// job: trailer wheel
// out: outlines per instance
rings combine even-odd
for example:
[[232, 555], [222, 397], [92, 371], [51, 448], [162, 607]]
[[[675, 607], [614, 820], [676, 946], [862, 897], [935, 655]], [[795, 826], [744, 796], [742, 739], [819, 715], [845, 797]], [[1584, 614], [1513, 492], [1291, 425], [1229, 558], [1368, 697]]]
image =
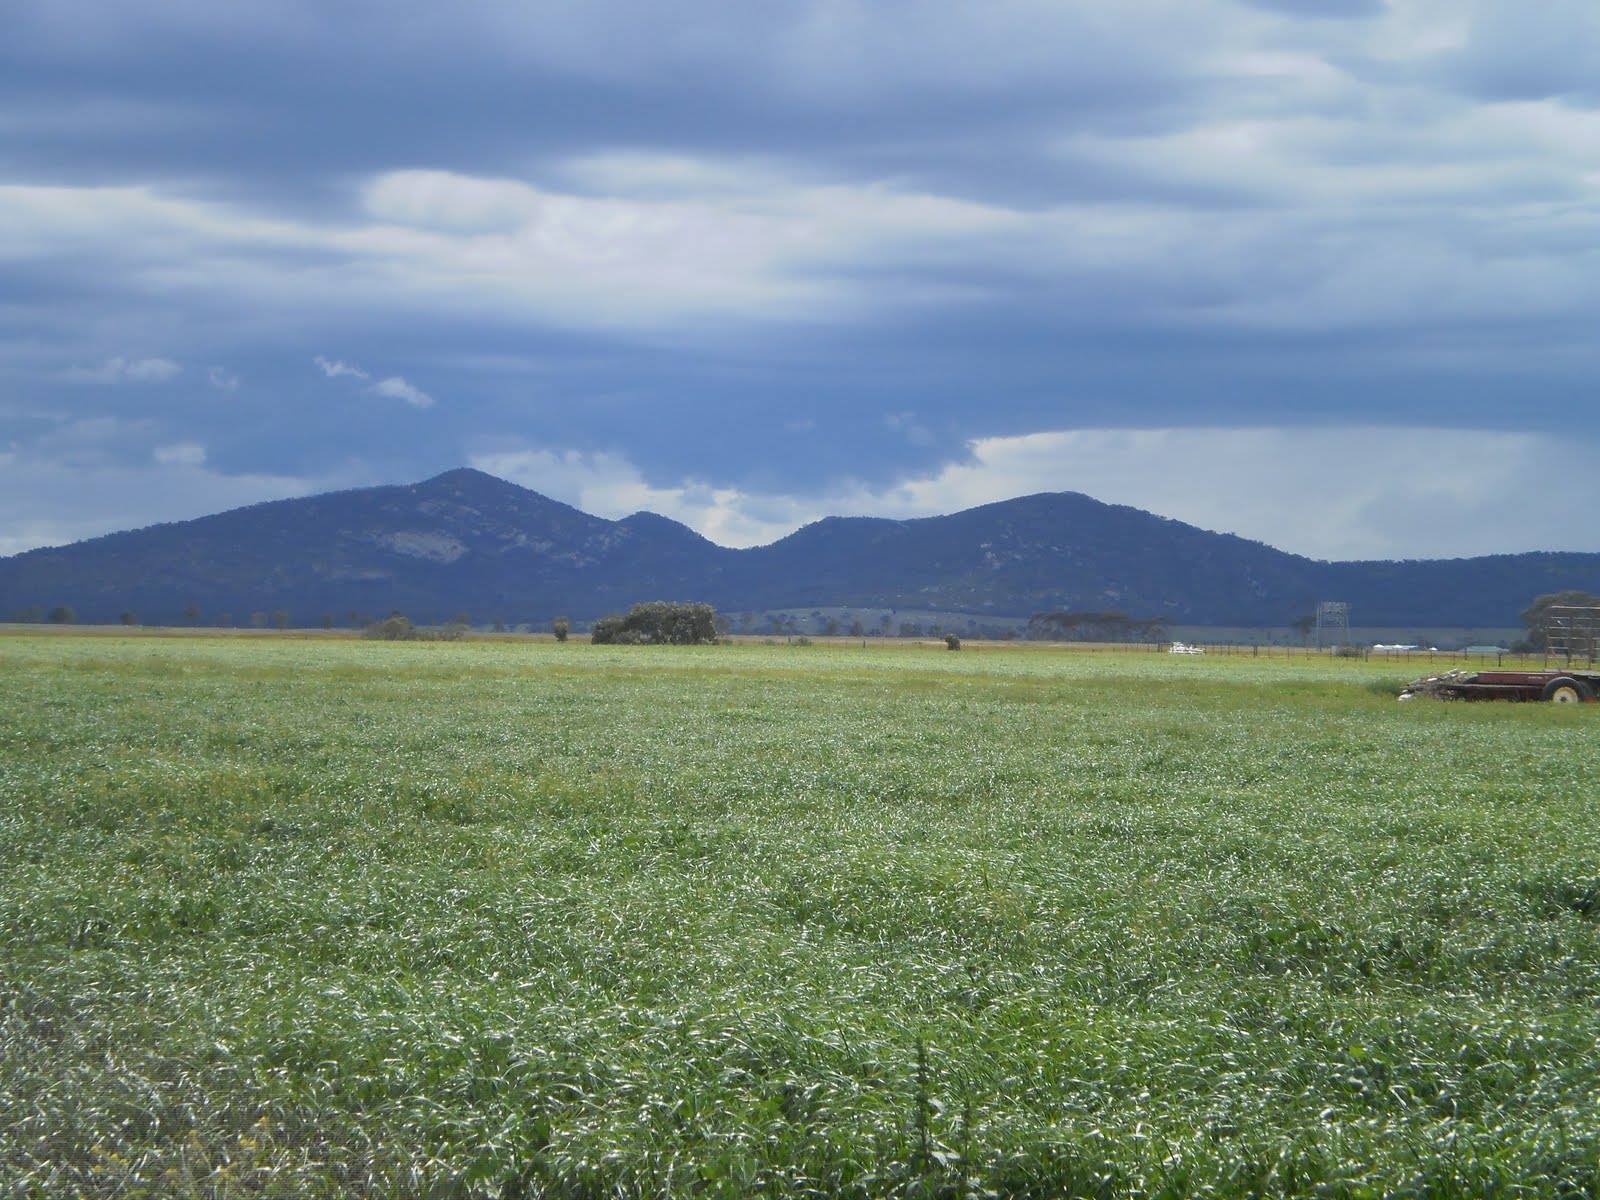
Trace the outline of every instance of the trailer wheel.
[[1569, 677], [1558, 677], [1548, 682], [1543, 690], [1542, 697], [1545, 701], [1553, 703], [1579, 703], [1593, 700], [1595, 696], [1594, 690], [1584, 681]]

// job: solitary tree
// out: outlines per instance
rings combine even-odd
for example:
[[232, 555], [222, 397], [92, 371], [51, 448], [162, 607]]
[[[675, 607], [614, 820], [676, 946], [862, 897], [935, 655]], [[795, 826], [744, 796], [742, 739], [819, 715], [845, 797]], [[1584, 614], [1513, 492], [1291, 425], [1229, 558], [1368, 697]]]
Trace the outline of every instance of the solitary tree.
[[320, 619], [320, 623], [325, 630], [331, 630], [334, 623], [334, 617], [332, 613], [323, 613]]
[[268, 622], [268, 614], [262, 611], [255, 611], [250, 614], [249, 620], [252, 627], [259, 628], [265, 628]]
[[136, 622], [136, 615], [131, 611], [124, 610], [120, 615], [119, 619], [121, 624], [125, 626], [133, 626]]
[[50, 610], [47, 618], [50, 623], [63, 624], [69, 624], [74, 622], [76, 618], [75, 612], [70, 606], [58, 605]]
[[286, 610], [281, 609], [272, 611], [271, 620], [274, 627], [280, 630], [286, 629], [290, 619], [289, 614]]
[[571, 627], [569, 618], [561, 615], [553, 619], [551, 623], [551, 630], [556, 640], [561, 643], [567, 642]]

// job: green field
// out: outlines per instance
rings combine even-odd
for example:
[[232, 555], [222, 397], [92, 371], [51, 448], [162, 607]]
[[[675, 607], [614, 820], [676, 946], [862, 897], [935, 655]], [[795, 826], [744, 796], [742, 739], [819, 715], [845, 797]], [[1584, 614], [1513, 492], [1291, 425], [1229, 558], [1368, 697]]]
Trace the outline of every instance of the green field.
[[329, 640], [0, 637], [0, 1195], [601, 1195], [1594, 1196], [1600, 1188], [1600, 710], [1532, 705], [1395, 704], [1379, 664], [988, 650], [760, 646], [664, 649], [518, 643], [394, 644]]

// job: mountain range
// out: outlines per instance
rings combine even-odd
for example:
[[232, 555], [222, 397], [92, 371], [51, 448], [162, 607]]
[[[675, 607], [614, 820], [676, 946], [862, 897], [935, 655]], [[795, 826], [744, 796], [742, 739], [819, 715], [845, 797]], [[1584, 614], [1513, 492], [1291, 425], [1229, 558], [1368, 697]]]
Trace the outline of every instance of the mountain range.
[[1030, 495], [946, 515], [908, 520], [831, 517], [768, 545], [741, 550], [718, 546], [678, 522], [647, 512], [609, 521], [473, 469], [457, 469], [412, 485], [374, 487], [273, 502], [0, 558], [0, 617], [34, 617], [58, 604], [72, 607], [81, 621], [115, 621], [123, 611], [160, 623], [228, 614], [240, 624], [253, 612], [285, 610], [295, 625], [399, 609], [419, 620], [444, 620], [461, 611], [477, 620], [540, 623], [559, 613], [584, 621], [647, 599], [703, 599], [728, 612], [826, 606], [949, 611], [991, 616], [1025, 616], [1041, 610], [1112, 610], [1189, 625], [1287, 625], [1326, 598], [1350, 601], [1355, 623], [1376, 626], [1509, 626], [1534, 595], [1566, 588], [1600, 592], [1600, 553], [1532, 553], [1449, 560], [1322, 562], [1072, 492]]

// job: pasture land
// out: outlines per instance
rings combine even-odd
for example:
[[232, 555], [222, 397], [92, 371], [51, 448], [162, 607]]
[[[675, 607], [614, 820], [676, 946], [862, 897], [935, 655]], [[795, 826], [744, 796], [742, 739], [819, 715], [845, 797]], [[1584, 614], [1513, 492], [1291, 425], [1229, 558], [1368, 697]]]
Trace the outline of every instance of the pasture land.
[[324, 639], [0, 637], [0, 1195], [598, 1195], [1593, 1196], [1600, 1185], [1600, 709], [1393, 702], [1394, 664], [756, 645], [667, 650], [522, 643], [388, 644]]

